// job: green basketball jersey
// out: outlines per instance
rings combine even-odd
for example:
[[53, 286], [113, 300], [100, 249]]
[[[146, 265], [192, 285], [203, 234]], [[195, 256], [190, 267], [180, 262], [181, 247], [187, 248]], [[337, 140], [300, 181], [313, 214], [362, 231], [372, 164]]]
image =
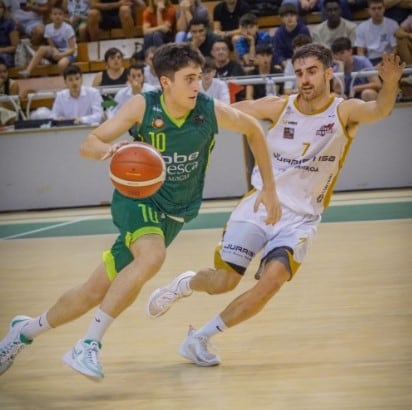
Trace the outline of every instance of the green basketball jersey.
[[184, 120], [178, 122], [169, 115], [165, 107], [161, 90], [143, 93], [146, 103], [146, 109], [136, 139], [150, 144], [160, 151], [166, 164], [167, 173], [165, 182], [159, 191], [151, 198], [158, 208], [167, 215], [181, 217], [186, 221], [193, 219], [197, 214], [201, 204], [206, 170], [209, 161], [209, 157], [214, 144], [214, 136], [218, 131], [217, 122], [214, 109], [214, 101], [203, 94], [198, 95], [195, 107]]

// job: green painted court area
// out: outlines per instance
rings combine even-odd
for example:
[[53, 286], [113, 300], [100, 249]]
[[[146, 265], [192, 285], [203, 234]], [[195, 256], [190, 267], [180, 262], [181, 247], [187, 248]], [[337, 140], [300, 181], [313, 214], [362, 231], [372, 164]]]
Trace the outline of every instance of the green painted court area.
[[[46, 221], [25, 223], [18, 222], [8, 223], [6, 222], [0, 225], [0, 239], [12, 239], [35, 238], [70, 236], [77, 236], [107, 234], [117, 234], [116, 228], [112, 223], [110, 218], [95, 216], [86, 217], [82, 216], [78, 217], [73, 216], [73, 218], [63, 222], [60, 220], [51, 218]], [[399, 219], [408, 219], [412, 218], [412, 202], [391, 202], [387, 203], [358, 204], [354, 205], [337, 205], [329, 207], [323, 215], [322, 223], [365, 221]], [[185, 225], [184, 229], [204, 229], [221, 228], [226, 222], [230, 214], [229, 212], [217, 212], [200, 213], [196, 219]]]

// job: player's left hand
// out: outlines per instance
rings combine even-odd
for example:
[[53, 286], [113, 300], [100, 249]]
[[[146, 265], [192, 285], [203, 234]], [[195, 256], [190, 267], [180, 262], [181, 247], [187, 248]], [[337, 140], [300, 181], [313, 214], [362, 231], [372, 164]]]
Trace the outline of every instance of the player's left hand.
[[379, 75], [384, 82], [393, 84], [397, 84], [402, 76], [403, 70], [405, 68], [406, 64], [399, 59], [401, 58], [397, 55], [392, 53], [393, 54], [384, 54], [381, 62], [377, 67]]
[[266, 225], [274, 225], [280, 219], [282, 212], [280, 203], [277, 196], [276, 192], [269, 190], [263, 190], [259, 192], [258, 196], [254, 205], [254, 212], [257, 212], [260, 204], [263, 204], [266, 210], [267, 214], [265, 221]]

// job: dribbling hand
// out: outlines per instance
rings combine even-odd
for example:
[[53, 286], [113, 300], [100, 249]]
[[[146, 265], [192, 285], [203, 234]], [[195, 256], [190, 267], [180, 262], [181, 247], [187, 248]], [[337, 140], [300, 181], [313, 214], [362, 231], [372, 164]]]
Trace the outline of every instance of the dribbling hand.
[[110, 146], [109, 150], [101, 157], [101, 160], [105, 160], [112, 157], [116, 151], [118, 151], [120, 147], [121, 147], [130, 143], [129, 141], [121, 141], [119, 142], [114, 144]]

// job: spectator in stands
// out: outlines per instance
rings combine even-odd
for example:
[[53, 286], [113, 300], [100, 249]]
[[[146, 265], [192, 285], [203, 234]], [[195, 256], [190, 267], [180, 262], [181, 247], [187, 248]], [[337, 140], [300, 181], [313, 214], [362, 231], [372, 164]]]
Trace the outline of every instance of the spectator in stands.
[[320, 43], [329, 48], [330, 48], [334, 40], [341, 37], [348, 37], [353, 44], [356, 37], [356, 32], [357, 24], [341, 17], [342, 10], [340, 0], [324, 0], [323, 5], [324, 10], [327, 20], [315, 26], [312, 32], [312, 37], [314, 42]]
[[[266, 77], [271, 74], [282, 74], [284, 70], [274, 67], [272, 64], [273, 50], [270, 44], [264, 44], [256, 45], [256, 58], [255, 62], [256, 66], [253, 71], [250, 72], [251, 75]], [[266, 83], [250, 85], [246, 86], [246, 99], [258, 99], [270, 95], [280, 95], [283, 91], [283, 87], [278, 83], [276, 84], [267, 79]]]
[[[326, 20], [326, 16], [323, 11], [323, 6], [324, 0], [283, 0], [281, 5], [288, 4], [294, 4], [300, 14], [307, 14], [312, 12], [317, 11], [322, 13], [322, 20]], [[352, 20], [351, 6], [355, 6], [358, 0], [341, 0], [342, 13], [342, 17], [348, 20]]]
[[151, 85], [156, 87], [160, 87], [160, 84], [159, 79], [156, 74], [154, 70], [153, 63], [153, 57], [156, 50], [156, 47], [152, 46], [147, 49], [145, 55], [144, 64], [145, 62], [144, 73], [144, 77], [146, 82]]
[[353, 50], [351, 40], [346, 37], [341, 37], [334, 40], [331, 47], [334, 58], [335, 59], [343, 63], [344, 76], [344, 98], [359, 98], [365, 101], [371, 101], [376, 100], [379, 91], [382, 85], [378, 75], [376, 73], [372, 73], [366, 77], [357, 76], [352, 80], [352, 73], [360, 72], [366, 70], [375, 71], [373, 66], [367, 57], [363, 56], [353, 55]]
[[68, 15], [69, 22], [73, 27], [78, 38], [79, 42], [87, 42], [88, 38], [87, 23], [87, 18], [89, 10], [89, 0], [63, 0], [63, 8], [67, 11]]
[[357, 26], [355, 44], [357, 50], [357, 54], [367, 56], [373, 65], [377, 65], [382, 59], [383, 53], [390, 53], [395, 51], [396, 47], [396, 39], [394, 35], [399, 27], [398, 23], [390, 18], [384, 17], [384, 13], [385, 9], [383, 0], [368, 0], [368, 10], [371, 17]]
[[206, 57], [202, 72], [202, 77], [200, 81], [200, 91], [212, 98], [222, 101], [228, 104], [230, 103], [230, 98], [229, 89], [227, 83], [221, 79], [215, 78], [216, 74], [216, 65], [215, 60], [211, 57]]
[[19, 75], [23, 77], [30, 77], [32, 70], [40, 64], [42, 59], [45, 58], [51, 62], [56, 64], [61, 72], [71, 63], [75, 61], [77, 52], [76, 38], [74, 30], [72, 26], [64, 21], [65, 15], [62, 5], [56, 4], [51, 7], [50, 18], [51, 22], [45, 26], [44, 36], [48, 43], [48, 45], [43, 45], [38, 48], [25, 70], [19, 71]]
[[201, 0], [180, 0], [176, 13], [176, 26], [177, 32], [175, 41], [178, 43], [188, 40], [189, 25], [190, 21], [194, 18], [198, 19], [207, 20], [207, 26], [210, 27], [210, 20], [208, 10], [201, 2]]
[[135, 63], [131, 64], [128, 70], [128, 79], [127, 86], [119, 90], [116, 94], [114, 99], [117, 105], [113, 107], [108, 111], [108, 117], [111, 118], [118, 110], [122, 105], [135, 95], [141, 94], [141, 93], [154, 90], [157, 88], [145, 82], [144, 71], [144, 64], [140, 63]]
[[412, 65], [412, 14], [403, 21], [398, 29], [395, 33], [395, 36], [397, 40], [397, 51], [402, 60], [408, 65]]
[[412, 0], [384, 0], [385, 12], [385, 16], [394, 20], [400, 25], [411, 13], [412, 5]]
[[4, 0], [0, 0], [0, 56], [7, 66], [8, 67], [12, 67], [15, 65], [14, 58], [15, 53], [19, 40], [19, 35], [15, 21], [9, 17], [9, 14], [5, 4]]
[[165, 43], [173, 42], [175, 38], [176, 20], [176, 10], [169, 0], [148, 0], [148, 4], [143, 13], [143, 28], [144, 40], [142, 53], [144, 54], [147, 49], [152, 46], [157, 47]]
[[[221, 37], [227, 37], [231, 41], [234, 36], [240, 34], [240, 29], [239, 24], [241, 16], [246, 13], [250, 12], [250, 8], [246, 1], [242, 0], [222, 0], [213, 8], [213, 23], [214, 25], [213, 29], [216, 34]], [[231, 48], [233, 43], [229, 43]]]
[[[293, 54], [297, 50], [304, 45], [308, 44], [313, 42], [312, 38], [308, 35], [304, 34], [298, 34], [292, 41]], [[288, 95], [293, 94], [299, 92], [296, 86], [296, 82], [293, 78], [293, 80], [286, 80], [284, 83], [283, 95]], [[294, 69], [290, 57], [286, 63], [284, 71], [284, 76], [290, 77], [295, 75]]]
[[128, 75], [127, 71], [124, 66], [123, 53], [117, 48], [113, 47], [108, 49], [105, 53], [104, 58], [106, 65], [106, 69], [96, 74], [92, 82], [92, 87], [123, 85], [127, 83], [128, 79]]
[[197, 49], [201, 52], [203, 56], [211, 56], [211, 50], [214, 43], [219, 37], [209, 29], [208, 20], [201, 18], [194, 17], [190, 22], [189, 25], [190, 41], [196, 49]]
[[44, 30], [45, 28], [43, 20], [43, 15], [47, 13], [48, 9], [48, 0], [36, 0], [24, 2], [24, 0], [10, 0], [11, 10], [11, 14], [17, 25], [20, 34], [24, 36], [29, 36], [31, 44], [36, 47], [42, 44], [44, 40]]
[[235, 49], [238, 59], [246, 66], [253, 66], [255, 61], [256, 53], [256, 47], [261, 44], [270, 44], [271, 40], [269, 34], [265, 31], [258, 29], [258, 17], [252, 13], [245, 13], [240, 19], [239, 26], [240, 24], [240, 34], [235, 41]]
[[[19, 87], [18, 82], [14, 80], [9, 78], [8, 67], [5, 60], [0, 56], [0, 94], [9, 95], [19, 95]], [[17, 116], [14, 106], [7, 102], [0, 102], [0, 125], [9, 125], [13, 123]]]
[[302, 21], [298, 19], [298, 10], [295, 5], [287, 3], [282, 5], [279, 10], [279, 14], [281, 18], [281, 24], [276, 31], [272, 41], [273, 50], [274, 49], [273, 64], [284, 69], [285, 66], [288, 59], [292, 58], [293, 51], [292, 42], [295, 37], [301, 34], [311, 36], [308, 28]]
[[91, 41], [98, 41], [100, 36], [100, 29], [105, 30], [109, 30], [115, 28], [122, 28], [123, 31], [126, 38], [132, 38], [135, 33], [135, 24], [136, 6], [133, 0], [121, 0], [117, 2], [110, 0], [90, 0], [90, 5], [87, 18], [87, 30]]
[[57, 92], [52, 109], [52, 118], [56, 120], [73, 120], [74, 124], [98, 125], [103, 119], [102, 98], [98, 90], [92, 87], [82, 85], [83, 80], [81, 71], [79, 67], [75, 65], [69, 65], [64, 69], [63, 76], [67, 89]]

